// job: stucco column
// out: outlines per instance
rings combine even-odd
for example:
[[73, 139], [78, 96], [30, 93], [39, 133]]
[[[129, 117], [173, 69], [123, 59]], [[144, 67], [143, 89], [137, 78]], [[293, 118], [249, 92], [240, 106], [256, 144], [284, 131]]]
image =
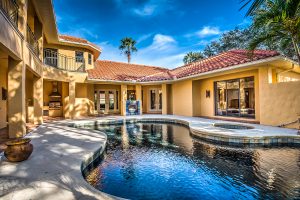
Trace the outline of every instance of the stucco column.
[[25, 95], [25, 82], [26, 68], [23, 62], [13, 60], [10, 56], [8, 62], [8, 112], [9, 134], [9, 138], [16, 138], [23, 137], [26, 133], [26, 118]]
[[127, 85], [121, 85], [121, 115], [125, 116], [126, 114], [126, 109], [127, 93]]
[[70, 81], [69, 84], [69, 106], [70, 118], [73, 119], [75, 118], [75, 85], [76, 87], [75, 81]]
[[135, 86], [136, 92], [136, 100], [140, 101], [140, 114], [142, 114], [142, 104], [143, 106], [142, 97], [142, 86], [141, 85], [137, 85]]
[[162, 114], [167, 114], [167, 105], [168, 107], [167, 102], [167, 86], [166, 84], [162, 84]]
[[34, 77], [33, 82], [33, 95], [34, 113], [34, 124], [42, 124], [43, 122], [43, 78], [41, 77]]
[[67, 82], [62, 82], [62, 98], [63, 114], [64, 118], [70, 118], [69, 102], [69, 83]]

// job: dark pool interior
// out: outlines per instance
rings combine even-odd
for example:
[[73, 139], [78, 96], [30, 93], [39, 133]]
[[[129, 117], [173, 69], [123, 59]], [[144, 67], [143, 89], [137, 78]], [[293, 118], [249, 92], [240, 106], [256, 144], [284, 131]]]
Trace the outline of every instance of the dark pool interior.
[[101, 191], [116, 196], [131, 199], [300, 199], [300, 147], [264, 147], [246, 148], [217, 145], [196, 139], [191, 136], [187, 127], [181, 125], [154, 123], [128, 123], [123, 125], [114, 125], [98, 126], [97, 129], [106, 133], [108, 137], [108, 143], [106, 153], [92, 166], [84, 174], [85, 178], [92, 186]]

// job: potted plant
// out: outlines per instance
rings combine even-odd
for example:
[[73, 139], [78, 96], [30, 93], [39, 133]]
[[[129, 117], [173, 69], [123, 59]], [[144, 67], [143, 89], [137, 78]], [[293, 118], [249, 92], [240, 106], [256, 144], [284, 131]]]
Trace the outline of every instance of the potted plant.
[[17, 139], [16, 139], [6, 142], [7, 147], [4, 152], [5, 157], [10, 161], [13, 162], [18, 162], [23, 161], [28, 159], [31, 154], [33, 150], [33, 145], [30, 143], [31, 139], [27, 138], [19, 138]]

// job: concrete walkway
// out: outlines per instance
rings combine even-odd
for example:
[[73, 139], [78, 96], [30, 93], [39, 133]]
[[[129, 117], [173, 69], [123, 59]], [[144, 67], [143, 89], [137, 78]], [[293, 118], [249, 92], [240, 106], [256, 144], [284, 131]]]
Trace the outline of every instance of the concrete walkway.
[[13, 163], [7, 162], [4, 157], [0, 163], [0, 199], [13, 199], [17, 200], [30, 199], [48, 199], [57, 200], [61, 199], [65, 200], [72, 199], [110, 199], [110, 197], [98, 191], [88, 184], [83, 178], [81, 172], [81, 164], [84, 159], [92, 155], [94, 151], [104, 146], [106, 140], [106, 136], [98, 132], [84, 130], [68, 127], [66, 123], [59, 122], [46, 124], [41, 125], [38, 129], [30, 133], [28, 137], [32, 138], [32, 143], [34, 146], [34, 151], [28, 160], [18, 163]]
[[[31, 137], [34, 150], [30, 158], [26, 161], [19, 163], [8, 163], [2, 155], [0, 163], [0, 199], [14, 199], [18, 200], [29, 199], [53, 199], [57, 200], [61, 199], [65, 200], [72, 199], [113, 199], [113, 197], [98, 191], [88, 184], [83, 178], [81, 172], [81, 165], [83, 161], [91, 157], [95, 151], [105, 146], [106, 140], [106, 135], [96, 131], [67, 127], [71, 123], [81, 124], [100, 122], [107, 122], [125, 119], [125, 117], [117, 116], [100, 118], [70, 121], [66, 120], [58, 122], [45, 123], [32, 132], [27, 137]], [[212, 130], [222, 135], [226, 134], [226, 130], [215, 129], [212, 124], [220, 121], [197, 118], [174, 116], [152, 115], [143, 115], [145, 116], [126, 117], [126, 119], [133, 120], [137, 118], [147, 120], [161, 118], [159, 119], [171, 120], [189, 124], [190, 128], [199, 132]], [[228, 132], [228, 134], [239, 136], [252, 135], [256, 137], [275, 136], [285, 136], [300, 139], [300, 135], [297, 135], [297, 130], [271, 127], [251, 124], [251, 126], [256, 127], [249, 132], [243, 132], [246, 130], [237, 130]]]

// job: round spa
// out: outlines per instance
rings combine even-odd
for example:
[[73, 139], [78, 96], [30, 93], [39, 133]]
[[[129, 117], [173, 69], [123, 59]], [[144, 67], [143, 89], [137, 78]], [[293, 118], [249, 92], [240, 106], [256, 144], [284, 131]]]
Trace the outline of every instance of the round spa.
[[266, 148], [261, 147], [251, 148], [235, 148], [208, 143], [194, 138], [190, 134], [188, 127], [182, 125], [162, 123], [144, 123], [131, 123], [115, 125], [97, 126], [97, 129], [107, 134], [108, 138], [107, 150], [95, 166], [84, 173], [85, 179], [94, 187], [100, 191], [119, 197], [131, 199], [298, 199], [300, 190], [300, 167], [299, 163], [300, 153], [299, 148], [286, 147]]

